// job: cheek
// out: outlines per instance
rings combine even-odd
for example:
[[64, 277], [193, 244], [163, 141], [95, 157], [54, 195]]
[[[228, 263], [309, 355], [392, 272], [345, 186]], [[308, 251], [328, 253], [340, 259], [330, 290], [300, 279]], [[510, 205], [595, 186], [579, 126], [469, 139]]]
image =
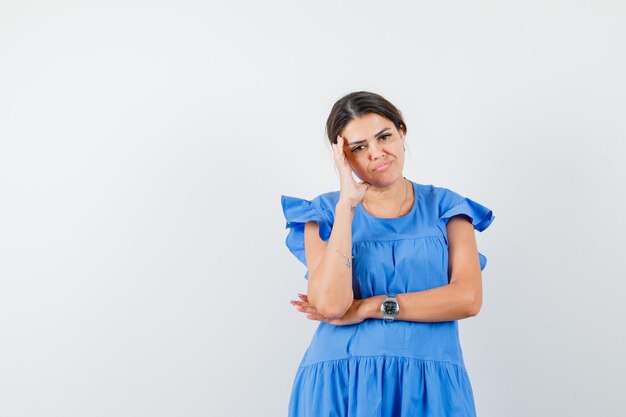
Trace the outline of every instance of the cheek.
[[353, 170], [358, 172], [362, 172], [367, 170], [367, 161], [362, 158], [357, 157], [353, 158], [352, 157], [350, 164]]

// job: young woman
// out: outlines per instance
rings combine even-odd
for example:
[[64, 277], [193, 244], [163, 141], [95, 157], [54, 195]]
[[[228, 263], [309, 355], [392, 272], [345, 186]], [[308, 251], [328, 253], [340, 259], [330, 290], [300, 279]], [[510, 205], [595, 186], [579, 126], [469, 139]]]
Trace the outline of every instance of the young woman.
[[[340, 190], [322, 194], [310, 200], [282, 195], [281, 201], [289, 232], [285, 242], [288, 248], [307, 268], [307, 292], [291, 303], [309, 319], [321, 321], [296, 372], [289, 404], [289, 417], [338, 416], [414, 416], [467, 417], [476, 415], [473, 393], [460, 346], [457, 320], [475, 316], [482, 306], [482, 273], [487, 259], [478, 252], [474, 232], [486, 229], [495, 218], [489, 208], [446, 188], [416, 183], [403, 176], [406, 128], [400, 111], [380, 95], [362, 91], [349, 94], [335, 103], [328, 118], [326, 127], [340, 181]], [[354, 181], [353, 172], [361, 181]]]

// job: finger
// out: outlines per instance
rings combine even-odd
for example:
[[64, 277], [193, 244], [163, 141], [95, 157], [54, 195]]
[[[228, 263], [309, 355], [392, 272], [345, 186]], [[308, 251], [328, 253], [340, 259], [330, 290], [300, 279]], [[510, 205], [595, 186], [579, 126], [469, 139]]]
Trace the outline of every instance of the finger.
[[317, 309], [312, 306], [307, 302], [301, 302], [302, 307], [306, 313], [319, 313]]
[[306, 317], [311, 320], [325, 321], [328, 322], [328, 319], [318, 313], [310, 313], [312, 314], [307, 314]]
[[344, 145], [345, 141], [343, 137], [340, 135], [338, 135], [337, 140], [337, 147], [343, 157], [344, 153]]
[[342, 148], [337, 147], [337, 151], [335, 155], [335, 161], [338, 168], [347, 168], [348, 166], [346, 156]]
[[338, 135], [334, 144], [336, 149], [339, 151], [342, 149], [343, 145], [343, 138], [340, 136], [342, 135]]
[[340, 153], [341, 156], [344, 157], [345, 157], [344, 146], [344, 141], [343, 137], [339, 136], [340, 140], [339, 142], [338, 140], [338, 146]]
[[308, 302], [299, 301], [295, 301], [292, 303], [297, 310], [301, 312], [308, 313], [317, 313], [317, 309], [313, 308]]
[[342, 146], [338, 143], [334, 144], [334, 154], [335, 158], [338, 163], [342, 163], [346, 161], [344, 159], [345, 157], [345, 153], [344, 155]]
[[342, 151], [343, 151], [345, 143], [346, 145], [347, 143], [347, 142], [343, 136], [339, 135], [340, 141], [338, 141], [339, 146]]
[[341, 174], [348, 166], [344, 156], [340, 154], [341, 150], [336, 150], [333, 155], [334, 163], [335, 166], [339, 173]]
[[304, 309], [303, 308], [303, 307], [296, 304], [294, 304], [294, 308], [299, 312], [304, 313], [309, 313]]

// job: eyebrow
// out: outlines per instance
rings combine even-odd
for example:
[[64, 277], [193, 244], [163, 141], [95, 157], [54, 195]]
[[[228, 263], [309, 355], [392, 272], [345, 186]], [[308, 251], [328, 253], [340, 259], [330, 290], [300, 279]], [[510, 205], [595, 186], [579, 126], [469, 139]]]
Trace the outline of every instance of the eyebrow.
[[[377, 133], [376, 132], [375, 137], [378, 137], [382, 135], [382, 133], [386, 131], [387, 130], [392, 129], [389, 127], [385, 128], [384, 128]], [[367, 141], [363, 139], [363, 140], [354, 141], [347, 144], [350, 146], [350, 145], [354, 145], [360, 143], [366, 142]]]

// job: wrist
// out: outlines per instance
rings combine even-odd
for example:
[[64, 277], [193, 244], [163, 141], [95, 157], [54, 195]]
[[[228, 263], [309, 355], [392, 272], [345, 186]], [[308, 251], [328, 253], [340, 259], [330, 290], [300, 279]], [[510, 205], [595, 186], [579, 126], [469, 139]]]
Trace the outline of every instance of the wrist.
[[336, 208], [335, 206], [336, 211], [345, 211], [349, 212], [353, 214], [356, 210], [357, 203], [350, 201], [339, 200], [337, 203]]
[[363, 299], [363, 304], [362, 308], [364, 317], [368, 319], [382, 319], [381, 305], [387, 295], [378, 295]]

